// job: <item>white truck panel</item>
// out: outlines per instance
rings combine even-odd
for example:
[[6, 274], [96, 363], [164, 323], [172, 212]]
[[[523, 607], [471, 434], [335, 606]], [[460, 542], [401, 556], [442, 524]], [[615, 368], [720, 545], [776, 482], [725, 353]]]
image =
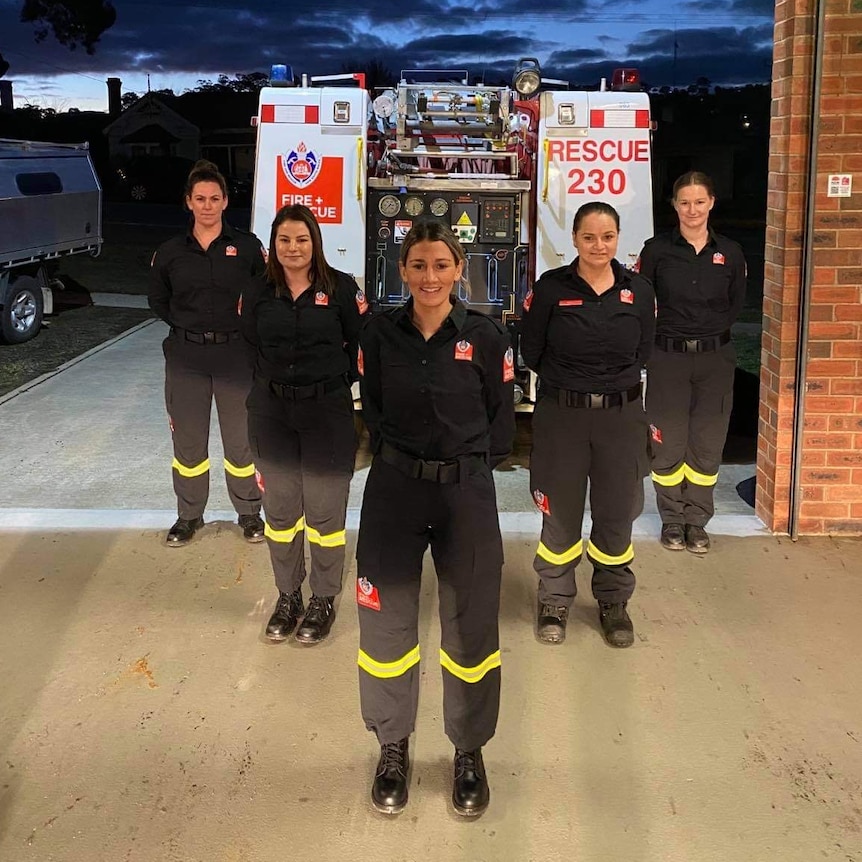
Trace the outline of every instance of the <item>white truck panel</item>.
[[620, 237], [617, 257], [626, 267], [634, 264], [645, 240], [653, 235], [649, 108], [648, 95], [643, 93], [595, 92], [568, 92], [544, 92], [540, 98], [539, 153], [537, 185], [536, 274], [558, 267], [573, 259], [572, 223], [575, 212], [582, 204], [592, 201], [603, 201], [613, 206], [620, 215]]
[[255, 192], [252, 210], [251, 229], [268, 248], [272, 220], [280, 207], [290, 204], [303, 204], [311, 209], [320, 224], [327, 260], [333, 266], [352, 275], [363, 289], [365, 275], [366, 131], [369, 101], [366, 91], [338, 87], [268, 88], [261, 91], [255, 176]]

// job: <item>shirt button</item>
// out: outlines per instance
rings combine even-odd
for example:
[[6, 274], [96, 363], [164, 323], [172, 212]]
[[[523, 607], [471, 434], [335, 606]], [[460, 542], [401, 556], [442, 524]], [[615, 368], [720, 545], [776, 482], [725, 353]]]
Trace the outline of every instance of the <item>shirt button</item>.
[[421, 395], [422, 394], [426, 394], [427, 392], [427, 388], [425, 387], [421, 387], [419, 391]]
[[420, 361], [423, 366], [427, 365], [427, 361], [428, 360], [424, 359]]

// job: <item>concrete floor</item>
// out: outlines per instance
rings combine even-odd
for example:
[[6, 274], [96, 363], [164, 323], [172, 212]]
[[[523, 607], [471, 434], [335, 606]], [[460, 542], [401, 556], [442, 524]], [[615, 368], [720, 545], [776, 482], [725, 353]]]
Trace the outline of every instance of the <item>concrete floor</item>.
[[[705, 559], [661, 550], [649, 512], [640, 519], [635, 544], [639, 588], [630, 607], [638, 639], [627, 652], [606, 648], [599, 633], [585, 569], [566, 645], [543, 647], [533, 637], [535, 516], [524, 507], [526, 473], [516, 468], [501, 477], [506, 550], [501, 621], [504, 689], [498, 734], [484, 750], [492, 789], [492, 807], [475, 822], [465, 822], [450, 809], [451, 751], [442, 729], [433, 572], [426, 570], [421, 627], [423, 670], [410, 805], [398, 819], [372, 812], [367, 796], [378, 749], [359, 719], [355, 661], [358, 633], [350, 588], [356, 569], [350, 562], [332, 636], [317, 648], [267, 644], [261, 636], [275, 594], [266, 548], [244, 544], [231, 522], [220, 481], [215, 483], [210, 523], [187, 549], [167, 549], [160, 540], [174, 513], [164, 459], [170, 448], [161, 402], [158, 326], [152, 324], [0, 405], [0, 680], [0, 861], [11, 862], [253, 862], [298, 856], [323, 860], [577, 860], [581, 862], [809, 862], [816, 859], [862, 862], [862, 691], [860, 687], [862, 560], [860, 540], [771, 537], [732, 500], [720, 499], [713, 551]], [[356, 531], [349, 530], [349, 561]]]

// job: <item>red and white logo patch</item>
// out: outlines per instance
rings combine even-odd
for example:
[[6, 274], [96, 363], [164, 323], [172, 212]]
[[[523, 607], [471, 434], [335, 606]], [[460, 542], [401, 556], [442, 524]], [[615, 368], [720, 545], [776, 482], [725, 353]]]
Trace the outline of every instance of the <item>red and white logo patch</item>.
[[550, 515], [550, 505], [548, 497], [538, 489], [534, 490], [532, 495], [536, 506], [539, 511], [545, 515]]
[[232, 245], [228, 245], [225, 250], [226, 256], [231, 257], [236, 257], [238, 253], [236, 247]]
[[658, 444], [662, 444], [662, 434], [661, 429], [654, 425], [655, 424], [650, 424], [649, 428], [652, 441]]
[[365, 314], [368, 310], [369, 306], [365, 294], [361, 289], [356, 292], [355, 298], [358, 310], [360, 314]]
[[503, 362], [503, 382], [508, 382], [513, 380], [515, 375], [514, 372], [514, 357], [513, 348], [509, 347], [504, 355]]
[[622, 303], [629, 304], [633, 304], [634, 299], [633, 292], [627, 288], [623, 288], [620, 292], [620, 299]]
[[529, 311], [533, 298], [533, 292], [531, 288], [527, 294], [524, 301], [523, 306], [524, 311]]
[[328, 306], [329, 302], [329, 298], [327, 294], [323, 291], [317, 291], [315, 295], [315, 305], [320, 306]]
[[358, 605], [364, 607], [377, 611], [381, 611], [381, 605], [378, 590], [367, 578], [362, 577], [357, 578], [356, 589], [356, 599]]
[[361, 346], [358, 348], [357, 359], [357, 369], [360, 376], [364, 376], [364, 355]]
[[259, 470], [256, 469], [254, 474], [256, 483], [258, 488], [262, 494], [265, 493], [265, 485], [263, 477]]
[[559, 301], [558, 304], [561, 307], [567, 307], [582, 306], [585, 302], [581, 299], [565, 299]]
[[457, 360], [461, 360], [472, 361], [473, 357], [473, 346], [468, 340], [461, 340], [455, 344], [454, 358]]
[[725, 265], [725, 257], [721, 252], [717, 252], [713, 254], [712, 262], [716, 265]]

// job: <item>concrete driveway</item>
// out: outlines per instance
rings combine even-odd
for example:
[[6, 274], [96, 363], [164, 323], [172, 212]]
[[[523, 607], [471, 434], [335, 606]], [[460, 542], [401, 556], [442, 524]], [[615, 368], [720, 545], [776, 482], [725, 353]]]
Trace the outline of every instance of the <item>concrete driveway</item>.
[[[540, 646], [533, 634], [535, 579], [531, 566], [539, 521], [529, 509], [524, 469], [498, 474], [506, 550], [502, 602], [503, 702], [497, 736], [485, 750], [492, 792], [491, 808], [475, 822], [465, 822], [450, 810], [451, 749], [443, 733], [434, 576], [429, 563], [423, 584], [421, 693], [409, 808], [397, 819], [374, 814], [367, 799], [378, 748], [359, 720], [356, 659], [358, 632], [351, 591], [355, 570], [350, 562], [332, 636], [317, 648], [267, 644], [261, 637], [275, 594], [266, 548], [241, 541], [220, 482], [215, 482], [209, 524], [188, 548], [167, 549], [161, 539], [174, 514], [169, 474], [170, 446], [161, 403], [160, 325], [153, 323], [0, 405], [0, 680], [0, 861], [20, 862], [261, 862], [298, 857], [319, 860], [551, 860], [661, 862], [862, 862], [862, 626], [862, 545], [854, 539], [790, 539], [768, 535], [752, 516], [721, 501], [712, 553], [702, 558], [657, 547], [655, 514], [641, 516], [635, 541], [638, 588], [630, 608], [638, 637], [632, 650], [614, 651], [601, 641], [585, 565], [567, 642], [560, 647]], [[361, 475], [356, 476], [347, 559], [352, 558]]]

